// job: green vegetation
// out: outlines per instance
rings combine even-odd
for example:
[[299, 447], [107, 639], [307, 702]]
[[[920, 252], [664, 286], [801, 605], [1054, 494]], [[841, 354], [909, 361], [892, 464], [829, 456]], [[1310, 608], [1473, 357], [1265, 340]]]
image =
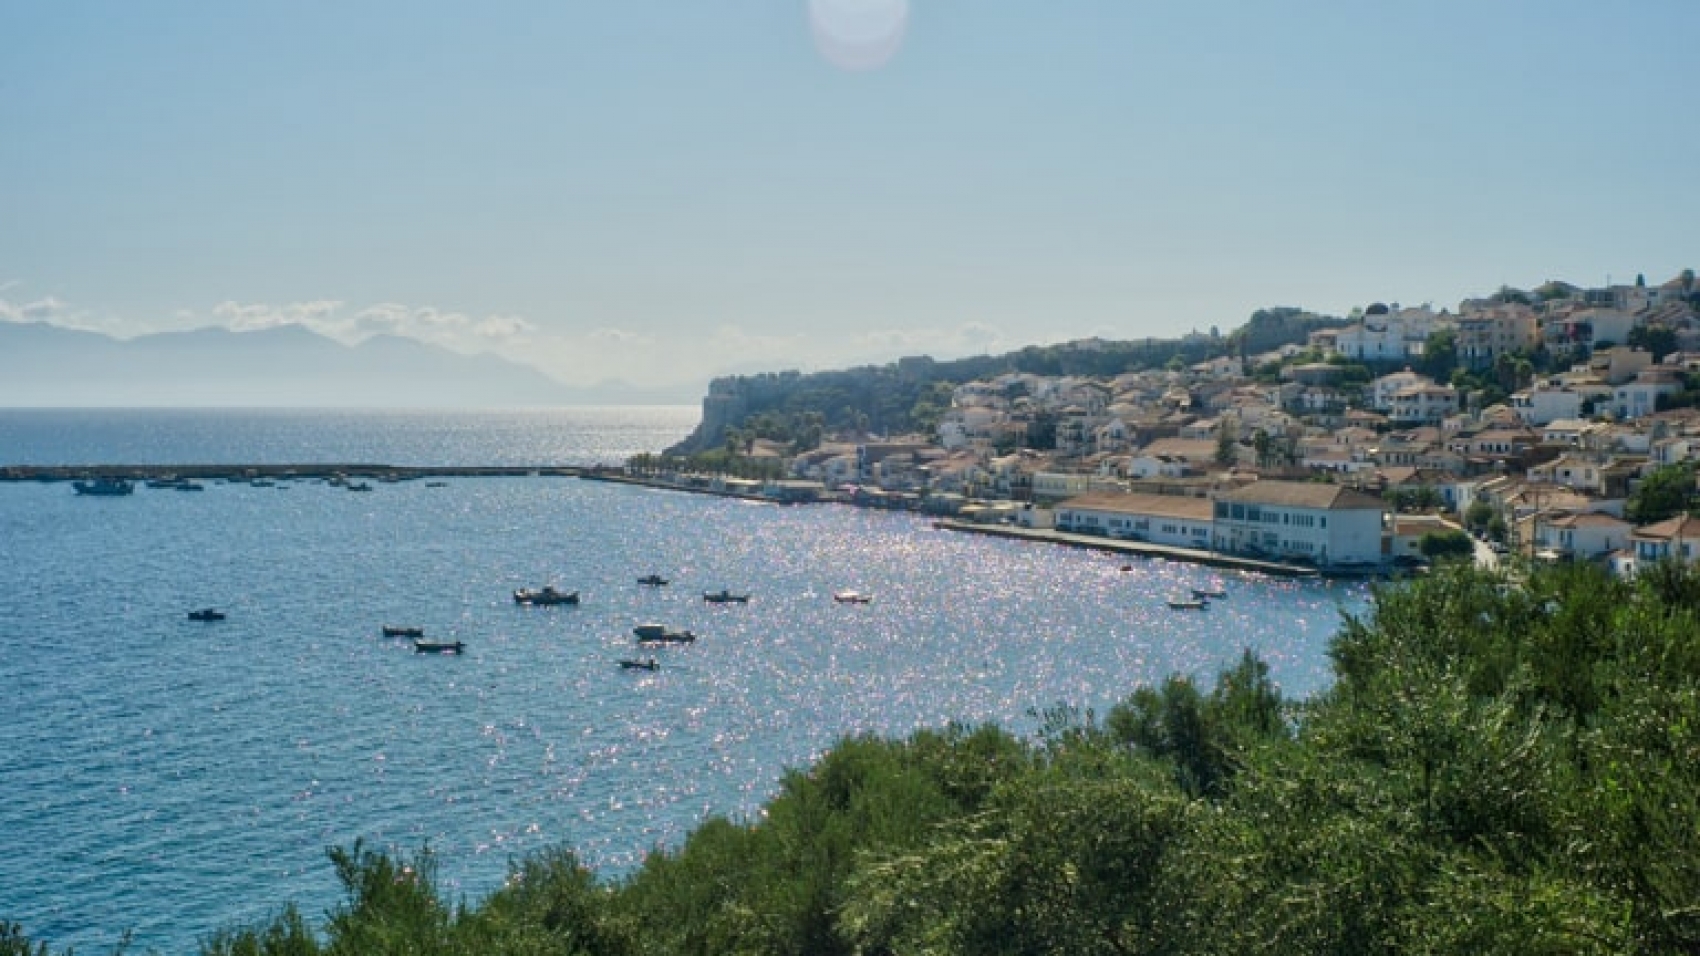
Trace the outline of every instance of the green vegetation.
[[1444, 532], [1429, 532], [1422, 535], [1418, 542], [1419, 551], [1423, 556], [1432, 560], [1451, 559], [1471, 559], [1474, 553], [1474, 544], [1470, 537], [1461, 531], [1452, 530]]
[[[679, 849], [656, 853], [626, 879], [602, 882], [564, 851], [516, 863], [507, 884], [474, 906], [444, 900], [428, 853], [401, 860], [357, 846], [331, 854], [347, 897], [315, 931], [290, 907], [265, 924], [220, 932], [202, 945], [213, 956], [314, 956], [318, 954], [805, 954], [1680, 953], [1700, 951], [1700, 576], [1683, 565], [1659, 564], [1626, 583], [1583, 564], [1521, 569], [1518, 578], [1449, 563], [1422, 580], [1380, 588], [1368, 615], [1346, 621], [1330, 648], [1336, 683], [1312, 701], [1286, 701], [1250, 652], [1205, 691], [1183, 676], [1134, 692], [1103, 719], [1062, 706], [1046, 712], [1030, 741], [990, 727], [922, 730], [903, 740], [847, 738], [812, 767], [791, 771], [756, 820], [705, 822]], [[0, 952], [34, 956], [48, 953], [14, 926], [0, 931]]]
[[1696, 496], [1695, 463], [1687, 461], [1658, 467], [1641, 479], [1625, 504], [1625, 516], [1630, 522], [1639, 525], [1660, 521], [1688, 511], [1694, 507]]

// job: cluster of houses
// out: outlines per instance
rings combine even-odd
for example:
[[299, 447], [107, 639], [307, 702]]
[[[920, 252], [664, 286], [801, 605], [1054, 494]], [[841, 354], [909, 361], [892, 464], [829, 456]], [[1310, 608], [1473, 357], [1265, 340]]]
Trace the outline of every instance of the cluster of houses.
[[[1348, 326], [1314, 332], [1307, 343], [1259, 356], [1223, 356], [1187, 368], [1138, 371], [1103, 380], [1013, 373], [960, 385], [934, 435], [823, 446], [789, 459], [790, 477], [771, 493], [806, 498], [815, 489], [848, 489], [865, 499], [901, 500], [988, 520], [1334, 568], [1380, 566], [1415, 558], [1422, 535], [1460, 525], [1435, 513], [1461, 515], [1480, 502], [1500, 517], [1508, 544], [1534, 559], [1599, 561], [1629, 575], [1641, 564], [1672, 555], [1692, 562], [1700, 553], [1700, 521], [1686, 517], [1637, 528], [1624, 519], [1626, 501], [1639, 479], [1656, 467], [1700, 457], [1700, 411], [1662, 409], [1700, 367], [1700, 319], [1693, 306], [1692, 275], [1659, 286], [1618, 286], [1589, 290], [1549, 283], [1535, 305], [1502, 297], [1463, 302], [1457, 312], [1373, 305]], [[1507, 401], [1482, 408], [1448, 384], [1410, 370], [1439, 331], [1451, 331], [1459, 367], [1489, 371], [1542, 348], [1564, 372], [1535, 376], [1514, 367], [1523, 380]], [[1628, 344], [1635, 329], [1651, 326], [1665, 330], [1675, 350], [1660, 358]], [[1343, 370], [1358, 362], [1397, 369], [1365, 383], [1341, 382]], [[1410, 515], [1392, 508], [1394, 499], [1428, 504]], [[1279, 379], [1247, 373], [1279, 362]], [[1306, 355], [1341, 356], [1347, 361], [1294, 361]]]

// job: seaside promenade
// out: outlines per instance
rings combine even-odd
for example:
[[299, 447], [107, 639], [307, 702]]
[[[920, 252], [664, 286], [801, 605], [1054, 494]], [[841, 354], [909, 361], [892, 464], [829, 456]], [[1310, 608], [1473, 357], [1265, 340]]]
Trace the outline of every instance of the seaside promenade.
[[1240, 557], [1207, 550], [1176, 547], [1129, 540], [1060, 532], [1050, 529], [1031, 529], [1005, 525], [989, 525], [951, 519], [940, 519], [932, 523], [940, 529], [1073, 547], [1086, 548], [1144, 559], [1158, 559], [1199, 564], [1223, 569], [1281, 577], [1318, 577], [1320, 572], [1316, 568]]

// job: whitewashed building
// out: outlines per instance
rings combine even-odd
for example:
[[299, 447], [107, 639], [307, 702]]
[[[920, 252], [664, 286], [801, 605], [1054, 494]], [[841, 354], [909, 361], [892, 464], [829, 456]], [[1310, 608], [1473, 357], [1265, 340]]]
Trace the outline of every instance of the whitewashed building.
[[1634, 380], [1617, 387], [1614, 393], [1614, 409], [1620, 419], [1634, 419], [1649, 415], [1658, 410], [1658, 400], [1660, 396], [1680, 394], [1684, 387], [1683, 374], [1678, 370], [1660, 366], [1644, 369]]
[[1542, 427], [1559, 420], [1582, 418], [1581, 410], [1584, 397], [1581, 392], [1568, 386], [1543, 383], [1513, 393], [1509, 398], [1509, 404], [1523, 422], [1531, 426]]
[[1277, 560], [1302, 560], [1324, 567], [1343, 565], [1381, 565], [1386, 559], [1389, 508], [1383, 499], [1337, 485], [1311, 482], [1258, 481], [1215, 498], [1213, 547], [1224, 552]]
[[1211, 537], [1211, 501], [1207, 498], [1137, 493], [1089, 493], [1059, 504], [1055, 510], [1055, 528], [1060, 531], [1091, 534], [1176, 547], [1208, 549]]
[[1551, 556], [1577, 560], [1600, 559], [1626, 546], [1633, 528], [1629, 522], [1609, 514], [1599, 512], [1561, 513], [1536, 515], [1533, 541], [1537, 556]]
[[1393, 394], [1389, 410], [1389, 421], [1398, 426], [1437, 425], [1458, 411], [1459, 399], [1457, 391], [1449, 385], [1432, 385], [1401, 390]]
[[1686, 515], [1679, 515], [1664, 521], [1636, 528], [1630, 535], [1629, 548], [1637, 568], [1663, 560], [1673, 559], [1692, 566], [1700, 556], [1700, 519]]
[[1350, 358], [1369, 361], [1396, 361], [1422, 356], [1428, 336], [1436, 329], [1437, 315], [1427, 307], [1391, 310], [1386, 306], [1376, 302], [1366, 310], [1360, 322], [1336, 330], [1331, 345], [1333, 350]]

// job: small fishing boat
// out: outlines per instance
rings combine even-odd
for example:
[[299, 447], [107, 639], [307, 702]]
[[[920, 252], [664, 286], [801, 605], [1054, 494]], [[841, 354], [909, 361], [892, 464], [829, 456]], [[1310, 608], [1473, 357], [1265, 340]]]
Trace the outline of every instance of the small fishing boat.
[[1192, 588], [1191, 593], [1195, 599], [1221, 599], [1226, 597], [1226, 590], [1219, 587], [1214, 588]]
[[694, 633], [688, 629], [676, 630], [669, 628], [664, 625], [651, 623], [639, 625], [633, 628], [633, 632], [640, 643], [690, 643], [696, 640]]
[[654, 657], [646, 659], [621, 659], [618, 664], [624, 669], [639, 669], [651, 671], [658, 671], [658, 663]]
[[838, 603], [851, 604], [866, 604], [871, 602], [872, 594], [851, 590], [843, 590], [833, 593], [833, 600]]
[[119, 496], [133, 494], [134, 486], [130, 481], [119, 478], [101, 477], [90, 481], [73, 481], [73, 487], [77, 495], [94, 496]]
[[384, 625], [381, 630], [384, 637], [424, 638], [424, 628], [413, 626], [404, 626]]
[[188, 619], [194, 621], [224, 621], [227, 615], [211, 607], [188, 611]]
[[443, 654], [461, 654], [464, 650], [464, 643], [460, 641], [444, 642], [415, 639], [413, 643], [416, 653]]
[[540, 606], [553, 605], [577, 605], [579, 601], [579, 591], [561, 591], [552, 586], [546, 586], [540, 589], [518, 589], [513, 592], [513, 599], [516, 604]]
[[1188, 599], [1176, 598], [1167, 601], [1168, 606], [1172, 609], [1183, 610], [1202, 610], [1208, 607], [1207, 601], [1198, 598]]
[[734, 594], [725, 589], [718, 592], [704, 592], [703, 597], [704, 601], [711, 603], [747, 603], [749, 599], [749, 593]]
[[655, 587], [664, 586], [670, 584], [668, 579], [653, 573], [637, 578], [637, 584]]

